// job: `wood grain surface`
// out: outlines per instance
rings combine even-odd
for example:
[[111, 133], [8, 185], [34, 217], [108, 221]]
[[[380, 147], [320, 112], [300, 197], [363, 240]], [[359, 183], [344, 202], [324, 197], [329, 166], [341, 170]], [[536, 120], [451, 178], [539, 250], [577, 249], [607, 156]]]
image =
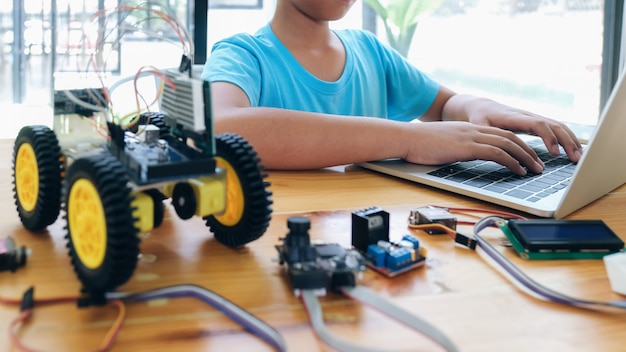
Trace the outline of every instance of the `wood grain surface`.
[[[329, 350], [315, 335], [309, 325], [307, 314], [289, 286], [284, 270], [275, 260], [277, 253], [275, 246], [286, 233], [288, 216], [299, 215], [311, 217], [313, 239], [350, 247], [351, 211], [377, 205], [390, 213], [392, 240], [412, 232], [429, 251], [426, 267], [389, 279], [371, 271], [365, 272], [359, 284], [368, 287], [438, 327], [464, 351], [623, 351], [626, 345], [626, 312], [600, 312], [568, 307], [534, 298], [518, 288], [477, 252], [456, 245], [445, 235], [431, 235], [406, 228], [409, 210], [431, 204], [450, 207], [467, 207], [488, 210], [507, 210], [481, 202], [369, 172], [353, 166], [312, 171], [268, 173], [274, 202], [273, 218], [265, 235], [241, 249], [229, 249], [217, 242], [200, 218], [180, 220], [167, 200], [163, 225], [144, 236], [140, 245], [142, 257], [132, 278], [117, 291], [136, 292], [177, 284], [198, 284], [230, 300], [276, 328], [284, 338], [290, 351], [325, 351]], [[190, 297], [127, 304], [127, 317], [112, 351], [272, 351], [271, 347], [207, 304]], [[0, 140], [0, 238], [9, 235], [33, 251], [26, 265], [13, 272], [0, 272], [0, 297], [19, 298], [28, 287], [35, 287], [35, 299], [79, 295], [80, 284], [72, 269], [67, 252], [62, 218], [41, 233], [30, 233], [21, 226], [15, 207], [12, 188], [11, 156], [13, 144], [12, 140]], [[109, 307], [78, 308], [74, 303], [36, 307], [30, 321], [20, 329], [20, 341], [36, 351], [90, 351], [95, 349], [116, 317], [116, 311]], [[335, 334], [367, 346], [393, 351], [439, 351], [438, 345], [373, 309], [338, 295], [330, 293], [321, 299], [325, 321]], [[532, 278], [550, 288], [575, 297], [603, 301], [626, 299], [611, 291], [603, 260], [523, 261], [512, 250], [498, 245], [499, 231], [490, 229], [484, 233], [500, 250]], [[622, 239], [626, 239], [626, 186], [622, 187], [572, 215], [569, 219], [603, 219]], [[19, 313], [18, 307], [0, 304], [0, 351], [16, 351], [8, 339], [9, 324]], [[460, 225], [459, 230], [469, 233], [470, 227]], [[462, 219], [477, 219], [461, 214]]]

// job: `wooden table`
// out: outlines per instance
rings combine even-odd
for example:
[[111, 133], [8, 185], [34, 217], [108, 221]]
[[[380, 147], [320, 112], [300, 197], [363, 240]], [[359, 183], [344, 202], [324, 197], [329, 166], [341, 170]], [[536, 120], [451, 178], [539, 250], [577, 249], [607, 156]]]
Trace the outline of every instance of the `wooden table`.
[[[193, 218], [185, 221], [178, 218], [171, 206], [167, 205], [164, 223], [141, 242], [141, 251], [149, 260], [140, 260], [134, 275], [119, 291], [137, 292], [175, 284], [194, 284], [203, 286], [227, 298], [277, 329], [282, 334], [290, 351], [325, 351], [329, 349], [317, 339], [309, 325], [307, 314], [291, 290], [281, 267], [273, 259], [278, 255], [274, 247], [287, 232], [286, 219], [294, 214], [309, 216], [312, 222], [311, 238], [350, 246], [351, 211], [377, 205], [390, 213], [392, 240], [409, 232], [406, 223], [409, 210], [431, 204], [452, 207], [468, 207], [489, 210], [507, 210], [484, 203], [372, 173], [353, 166], [306, 172], [271, 172], [269, 178], [274, 201], [272, 221], [266, 235], [239, 250], [228, 249], [215, 241], [201, 219]], [[476, 252], [454, 245], [448, 236], [413, 232], [428, 249], [428, 266], [391, 279], [368, 270], [360, 282], [441, 329], [464, 351], [624, 351], [626, 342], [626, 313], [587, 311], [538, 300], [521, 291]], [[272, 351], [271, 347], [205, 303], [188, 297], [127, 304], [127, 317], [113, 351]], [[16, 213], [11, 182], [11, 141], [0, 141], [0, 229], [2, 237], [9, 235], [33, 251], [26, 265], [15, 272], [0, 272], [0, 297], [19, 298], [27, 288], [34, 286], [36, 299], [78, 295], [80, 285], [71, 267], [65, 245], [63, 224], [60, 219], [44, 233], [34, 234], [23, 229]], [[87, 351], [95, 349], [116, 317], [115, 309], [104, 307], [78, 309], [74, 303], [36, 307], [29, 323], [22, 327], [20, 338], [28, 347], [40, 351]], [[368, 307], [334, 294], [321, 298], [325, 321], [336, 334], [371, 347], [376, 346], [392, 351], [436, 351], [441, 349], [430, 340]], [[498, 247], [515, 263], [537, 281], [553, 289], [578, 298], [606, 301], [625, 298], [611, 291], [602, 260], [552, 261], [522, 261], [509, 249]], [[603, 219], [621, 238], [626, 239], [626, 185], [572, 215], [570, 219]], [[18, 307], [0, 304], [0, 351], [13, 351], [7, 333], [10, 321], [18, 315]], [[487, 230], [484, 235], [494, 239], [502, 235], [496, 230]], [[461, 226], [468, 234], [471, 228]]]

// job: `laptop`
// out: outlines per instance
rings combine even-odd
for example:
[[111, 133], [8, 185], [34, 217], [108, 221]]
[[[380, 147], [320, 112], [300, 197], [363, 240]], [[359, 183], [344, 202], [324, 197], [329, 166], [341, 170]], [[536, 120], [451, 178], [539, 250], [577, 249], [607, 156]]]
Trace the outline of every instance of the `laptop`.
[[601, 114], [596, 127], [584, 148], [583, 156], [577, 164], [570, 163], [564, 153], [557, 158], [549, 154], [539, 138], [528, 139], [528, 143], [535, 149], [546, 165], [543, 173], [524, 176], [516, 176], [498, 163], [477, 160], [437, 166], [416, 165], [399, 159], [389, 159], [356, 164], [366, 169], [456, 193], [546, 218], [562, 218], [581, 208], [626, 183], [626, 89], [625, 74], [622, 72]]

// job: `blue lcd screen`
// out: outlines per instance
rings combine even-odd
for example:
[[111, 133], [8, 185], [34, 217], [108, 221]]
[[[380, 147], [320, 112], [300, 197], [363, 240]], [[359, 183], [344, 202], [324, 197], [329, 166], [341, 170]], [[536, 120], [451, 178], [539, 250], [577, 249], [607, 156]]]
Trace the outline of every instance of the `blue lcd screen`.
[[530, 250], [555, 249], [579, 250], [590, 249], [605, 249], [618, 250], [624, 246], [623, 241], [603, 222], [599, 220], [509, 220], [509, 228], [523, 246]]

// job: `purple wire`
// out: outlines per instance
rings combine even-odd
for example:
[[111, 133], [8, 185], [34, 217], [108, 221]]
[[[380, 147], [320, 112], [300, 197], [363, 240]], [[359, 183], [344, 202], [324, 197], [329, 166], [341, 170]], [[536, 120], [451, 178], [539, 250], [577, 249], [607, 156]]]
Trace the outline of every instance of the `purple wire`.
[[581, 305], [598, 305], [626, 309], [626, 301], [619, 301], [603, 302], [584, 300], [573, 298], [557, 292], [543, 286], [532, 279], [522, 272], [504, 256], [479, 235], [479, 232], [489, 226], [494, 224], [499, 220], [506, 221], [499, 217], [490, 216], [482, 219], [474, 225], [474, 236], [480, 248], [482, 249], [510, 275], [514, 278], [521, 284], [535, 293], [551, 301], [558, 303], [578, 306]]
[[281, 335], [273, 328], [232, 302], [203, 287], [189, 284], [172, 286], [131, 294], [122, 294], [120, 298], [126, 301], [145, 301], [162, 298], [170, 298], [189, 297], [198, 299], [210, 305], [220, 311], [243, 327], [248, 331], [264, 340], [274, 347], [278, 351], [286, 351], [286, 345]]

